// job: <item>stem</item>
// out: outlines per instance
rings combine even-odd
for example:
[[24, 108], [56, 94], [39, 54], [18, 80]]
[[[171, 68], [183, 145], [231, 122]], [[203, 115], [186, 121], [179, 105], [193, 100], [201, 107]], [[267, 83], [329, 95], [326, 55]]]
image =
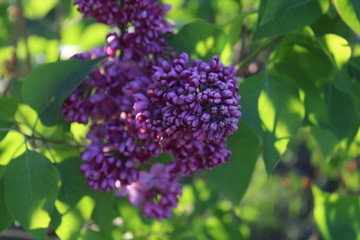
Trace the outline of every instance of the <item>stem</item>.
[[[124, 46], [124, 42], [122, 36], [123, 38], [123, 34], [127, 32], [127, 29], [125, 25], [118, 23], [117, 26], [118, 27], [120, 31], [119, 42], [119, 48], [121, 49], [122, 46]], [[123, 57], [123, 52], [124, 51], [120, 50], [120, 57], [119, 55], [120, 61]]]
[[267, 49], [269, 47], [279, 39], [280, 39], [280, 37], [276, 37], [274, 38], [268, 39], [265, 43], [253, 52], [251, 54], [238, 64], [235, 67], [239, 69], [243, 68], [246, 65], [255, 57], [263, 51]]
[[24, 72], [25, 76], [31, 71], [32, 67], [31, 61], [31, 57], [28, 42], [28, 33], [24, 16], [23, 11], [22, 3], [21, 0], [16, 0], [16, 6], [18, 7], [19, 11], [18, 17], [17, 19], [19, 26], [19, 30], [22, 35], [24, 42], [26, 54], [26, 68]]
[[10, 131], [12, 130], [17, 132], [23, 135], [27, 141], [30, 140], [38, 140], [44, 143], [45, 144], [49, 143], [52, 144], [67, 146], [78, 150], [79, 148], [86, 147], [85, 145], [82, 145], [78, 143], [74, 144], [72, 144], [68, 142], [60, 140], [46, 138], [42, 136], [40, 136], [32, 135], [32, 136], [25, 134], [19, 130], [14, 128], [0, 128], [0, 132], [6, 131]]
[[45, 144], [48, 143], [53, 144], [67, 146], [76, 149], [78, 149], [82, 147], [87, 147], [83, 145], [76, 143], [78, 144], [72, 144], [68, 142], [60, 140], [46, 138], [42, 136], [37, 136], [33, 135], [31, 136], [25, 135], [26, 138], [34, 140], [38, 140], [44, 142]]
[[19, 132], [21, 134], [23, 133], [17, 129], [13, 128], [0, 128], [0, 132], [8, 131], [12, 131], [11, 130]]
[[[123, 47], [121, 46], [124, 46], [123, 36], [127, 31], [127, 25], [122, 24], [118, 22], [117, 25], [117, 26], [120, 31], [119, 40], [119, 46], [120, 52], [119, 59], [122, 60], [123, 58], [123, 52], [121, 48]], [[124, 4], [122, 0], [120, 0], [119, 3], [120, 6], [123, 10], [124, 8]]]

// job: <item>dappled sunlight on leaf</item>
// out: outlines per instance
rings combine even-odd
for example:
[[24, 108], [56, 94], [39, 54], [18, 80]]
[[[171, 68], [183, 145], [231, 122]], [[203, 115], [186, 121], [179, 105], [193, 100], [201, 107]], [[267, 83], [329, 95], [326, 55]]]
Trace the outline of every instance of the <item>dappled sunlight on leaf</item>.
[[202, 41], [198, 41], [195, 47], [195, 51], [199, 54], [200, 57], [202, 57], [206, 56], [208, 49], [210, 49], [214, 47], [214, 37], [210, 36], [208, 38]]
[[94, 201], [91, 197], [87, 196], [83, 196], [75, 206], [70, 206], [65, 203], [58, 201], [56, 201], [55, 205], [58, 210], [61, 214], [60, 225], [56, 227], [55, 231], [61, 239], [77, 240], [80, 235], [81, 230], [83, 229], [84, 225], [91, 215], [95, 205]]
[[55, 168], [48, 159], [39, 153], [27, 150], [23, 155], [13, 160], [6, 166], [4, 178], [5, 182], [5, 199], [9, 212], [21, 225], [38, 239], [45, 239], [46, 230], [51, 220], [50, 215], [54, 207], [54, 203], [56, 199], [59, 190], [60, 180], [57, 172]]
[[7, 135], [0, 143], [0, 165], [7, 165], [11, 160], [12, 159], [17, 157], [21, 155], [25, 152], [26, 149], [23, 135], [15, 131], [10, 131]]

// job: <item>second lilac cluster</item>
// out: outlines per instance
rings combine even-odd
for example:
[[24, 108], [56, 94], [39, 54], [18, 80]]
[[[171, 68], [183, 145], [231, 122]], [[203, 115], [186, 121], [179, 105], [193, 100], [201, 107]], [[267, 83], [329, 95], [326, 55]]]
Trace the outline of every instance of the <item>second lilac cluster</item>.
[[[178, 200], [183, 191], [178, 179], [206, 169], [211, 169], [228, 161], [231, 154], [226, 145], [226, 139], [237, 130], [237, 124], [241, 116], [236, 75], [236, 69], [231, 66], [224, 66], [217, 55], [209, 61], [190, 61], [186, 52], [178, 56], [166, 43], [164, 35], [173, 34], [172, 25], [165, 20], [164, 16], [170, 7], [166, 5], [162, 5], [156, 0], [75, 0], [74, 3], [85, 17], [93, 17], [99, 22], [110, 25], [117, 25], [119, 32], [106, 35], [106, 47], [95, 48], [90, 52], [76, 54], [73, 58], [88, 59], [105, 57], [98, 68], [92, 71], [82, 83], [66, 100], [62, 108], [62, 114], [66, 120], [90, 125], [90, 130], [87, 136], [90, 141], [89, 146], [82, 152], [81, 156], [84, 162], [80, 169], [84, 174], [89, 186], [94, 189], [106, 191], [115, 190], [118, 197], [127, 195], [134, 206], [141, 207], [144, 216], [160, 220], [170, 217], [173, 208], [177, 206]], [[174, 161], [167, 164], [156, 162], [161, 153], [173, 155]]]

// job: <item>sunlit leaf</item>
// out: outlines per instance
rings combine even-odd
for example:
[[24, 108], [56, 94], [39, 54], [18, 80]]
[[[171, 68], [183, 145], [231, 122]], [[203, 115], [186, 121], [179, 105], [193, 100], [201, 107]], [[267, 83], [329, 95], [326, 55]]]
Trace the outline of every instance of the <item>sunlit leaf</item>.
[[328, 115], [328, 111], [321, 88], [326, 84], [334, 81], [337, 70], [336, 66], [331, 58], [332, 57], [323, 46], [319, 44], [318, 40], [312, 36], [301, 34], [291, 34], [284, 38], [271, 55], [271, 65], [268, 70], [277, 74], [286, 75], [294, 79], [304, 93], [304, 101], [306, 112], [306, 118], [308, 122], [315, 125], [319, 125], [323, 127], [329, 127], [330, 123]]
[[41, 0], [32, 0], [30, 1], [22, 1], [24, 5], [24, 12], [27, 17], [35, 19], [38, 18], [43, 18], [49, 11], [55, 7], [58, 2], [58, 0], [49, 0], [45, 1]]
[[236, 43], [240, 40], [241, 33], [243, 26], [243, 22], [244, 18], [250, 14], [252, 13], [240, 13], [233, 19], [229, 22], [223, 26], [223, 28], [225, 32], [228, 36], [228, 40], [226, 45], [221, 54], [221, 59], [224, 64], [227, 65], [232, 63], [234, 55], [234, 47]]
[[46, 126], [40, 121], [38, 121], [39, 119], [37, 112], [29, 106], [25, 104], [20, 104], [18, 108], [18, 110], [15, 116], [16, 121], [18, 122], [18, 126], [19, 130], [24, 133], [30, 135], [32, 135], [34, 131], [46, 138], [48, 138], [54, 140], [63, 140], [65, 136], [65, 126], [61, 125], [60, 121], [57, 125], [51, 126]]
[[260, 95], [258, 102], [258, 107], [259, 115], [263, 125], [264, 129], [263, 141], [264, 141], [264, 153], [263, 157], [265, 161], [265, 165], [268, 172], [270, 174], [280, 155], [284, 153], [291, 138], [296, 136], [303, 120], [305, 112], [303, 104], [300, 99], [297, 87], [290, 84], [292, 80], [282, 76], [265, 76], [264, 88]]
[[22, 94], [24, 102], [28, 104], [37, 111], [41, 120], [45, 125], [50, 126], [55, 124], [62, 104], [66, 98], [82, 81], [85, 77], [96, 65], [101, 59], [89, 60], [70, 59], [72, 60], [60, 61], [43, 65], [34, 69], [27, 78], [22, 87]]
[[95, 192], [87, 186], [85, 178], [83, 174], [80, 170], [80, 165], [83, 163], [79, 157], [72, 157], [61, 162], [58, 166], [58, 168], [62, 182], [61, 191], [59, 195], [59, 198], [56, 203], [56, 207], [58, 212], [53, 214], [60, 219], [51, 223], [57, 234], [63, 239], [79, 239], [83, 226], [90, 218], [93, 213], [94, 207], [96, 206], [98, 210], [96, 221], [96, 225], [101, 221], [103, 221], [104, 214], [106, 217], [111, 208], [108, 208], [111, 204], [109, 197], [105, 198], [102, 196], [109, 196], [114, 197], [114, 193]]
[[[270, 173], [281, 155], [286, 151], [289, 141], [296, 136], [301, 125], [305, 114], [304, 105], [300, 99], [297, 86], [293, 83], [292, 79], [285, 76], [271, 75], [264, 74], [249, 78], [240, 87], [240, 95], [242, 95], [242, 100], [243, 121], [261, 136], [263, 143], [263, 157], [265, 161], [267, 172]], [[250, 116], [246, 117], [247, 113]]]
[[258, 38], [274, 36], [279, 35], [286, 33], [292, 32], [312, 23], [324, 13], [329, 7], [329, 0], [279, 0], [275, 1], [267, 0], [261, 0], [259, 16], [258, 21], [258, 29], [256, 30], [255, 37]]
[[18, 222], [37, 239], [46, 239], [46, 231], [50, 221], [50, 215], [54, 207], [54, 203], [58, 193], [60, 180], [56, 169], [48, 159], [39, 153], [32, 151], [26, 151], [24, 154], [17, 158], [12, 160], [6, 167], [4, 176], [5, 184], [5, 199], [8, 210], [12, 217]]
[[77, 205], [71, 207], [67, 204], [60, 201], [56, 201], [56, 207], [61, 214], [60, 226], [56, 226], [55, 233], [62, 239], [75, 240], [79, 239], [80, 234], [83, 227], [85, 223], [89, 220], [95, 204], [94, 200], [89, 196], [84, 196], [75, 204]]
[[324, 50], [323, 46], [319, 44], [318, 39], [308, 34], [290, 34], [283, 38], [279, 45], [275, 49], [271, 56], [271, 64], [275, 66], [279, 73], [288, 75], [294, 79], [301, 88], [302, 86], [302, 82], [312, 80], [318, 87], [326, 83], [331, 82], [336, 72], [332, 61], [329, 57], [328, 53]]
[[356, 0], [350, 0], [353, 6], [353, 8], [356, 14], [358, 20], [360, 23], [360, 1]]
[[333, 64], [333, 66], [336, 71], [334, 81], [336, 87], [340, 90], [352, 95], [354, 92], [352, 84], [347, 71], [347, 64], [349, 61], [352, 54], [351, 48], [348, 42], [343, 38], [334, 34], [327, 34], [319, 39], [320, 41]]
[[[207, 219], [206, 220], [205, 225], [205, 229], [206, 233], [210, 238], [211, 239], [220, 239], [229, 240], [233, 239], [242, 240], [243, 238], [239, 230], [240, 229], [235, 227], [231, 228], [229, 226], [219, 219], [215, 217], [211, 217]], [[229, 227], [231, 231], [232, 230], [230, 233], [229, 229]]]
[[359, 196], [352, 195], [346, 196], [342, 196], [338, 194], [329, 194], [322, 191], [318, 187], [313, 187], [312, 191], [315, 199], [314, 218], [322, 236], [326, 240], [333, 240], [344, 239], [353, 240], [359, 239], [360, 233], [360, 228], [359, 230], [360, 222], [360, 200]]
[[210, 183], [214, 185], [219, 192], [223, 194], [228, 198], [236, 205], [238, 204], [246, 191], [252, 176], [255, 165], [260, 152], [260, 141], [257, 135], [248, 127], [244, 123], [240, 123], [238, 131], [228, 139], [227, 146], [233, 152], [229, 162], [210, 171], [207, 171], [206, 174]]
[[179, 53], [185, 52], [192, 56], [200, 58], [204, 60], [208, 60], [214, 55], [219, 55], [222, 51], [226, 44], [228, 39], [227, 35], [222, 28], [216, 25], [203, 21], [197, 21], [186, 25], [180, 30], [178, 34], [171, 36], [167, 39], [172, 47]]
[[25, 140], [23, 135], [15, 131], [10, 131], [7, 135], [0, 143], [0, 165], [7, 165], [10, 161], [11, 159], [19, 156], [24, 153], [26, 149], [25, 146]]
[[346, 24], [354, 31], [358, 33], [360, 33], [360, 22], [357, 16], [357, 15], [360, 10], [358, 9], [355, 11], [354, 7], [359, 5], [359, 3], [355, 4], [352, 4], [352, 2], [356, 2], [356, 0], [335, 0], [335, 5], [337, 9], [339, 14]]

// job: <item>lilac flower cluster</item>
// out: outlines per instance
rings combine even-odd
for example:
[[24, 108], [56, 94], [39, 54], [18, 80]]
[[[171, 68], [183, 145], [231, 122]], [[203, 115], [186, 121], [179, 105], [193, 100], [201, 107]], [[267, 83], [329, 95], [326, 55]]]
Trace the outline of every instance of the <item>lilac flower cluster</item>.
[[239, 101], [238, 88], [236, 76], [236, 69], [231, 66], [224, 67], [218, 56], [213, 56], [208, 64], [200, 60], [192, 63], [192, 67], [188, 67], [188, 55], [183, 53], [171, 62], [163, 61], [160, 67], [155, 66], [152, 79], [153, 83], [148, 92], [152, 100], [161, 109], [163, 118], [163, 125], [165, 132], [169, 137], [176, 138], [194, 139], [200, 142], [211, 142], [218, 143], [223, 141], [225, 137], [234, 133], [237, 129], [237, 124], [241, 115]]
[[124, 10], [118, 5], [118, 0], [105, 0], [107, 1], [101, 0], [74, 0], [74, 4], [78, 5], [78, 11], [84, 14], [84, 17], [90, 17], [90, 16], [94, 18], [98, 21], [102, 23], [111, 25], [117, 23], [117, 22], [124, 23], [126, 22], [126, 14]]
[[[88, 136], [90, 144], [81, 154], [84, 163], [80, 168], [88, 182], [88, 186], [96, 190], [110, 191], [115, 189], [118, 197], [129, 195], [129, 201], [135, 206], [141, 207], [144, 216], [159, 219], [170, 218], [172, 209], [177, 206], [178, 198], [182, 192], [179, 182], [179, 177], [215, 167], [226, 162], [231, 154], [226, 145], [226, 137], [237, 131], [237, 124], [241, 115], [240, 110], [236, 70], [231, 66], [225, 67], [216, 55], [208, 63], [201, 61], [194, 61], [190, 64], [187, 54], [176, 55], [167, 44], [163, 35], [172, 34], [172, 25], [163, 18], [169, 9], [168, 5], [162, 6], [155, 0], [75, 0], [74, 3], [86, 18], [90, 16], [100, 22], [111, 25], [115, 24], [119, 27], [120, 33], [111, 33], [106, 36], [106, 46], [102, 48], [95, 48], [90, 52], [76, 54], [73, 58], [86, 59], [105, 57], [99, 67], [91, 72], [78, 88], [66, 100], [62, 108], [62, 114], [66, 120], [90, 125]], [[173, 154], [174, 161], [165, 165], [160, 163], [150, 164], [148, 160], [158, 158], [160, 153]]]
[[195, 172], [199, 172], [205, 170], [210, 170], [217, 166], [227, 162], [231, 155], [231, 151], [227, 149], [225, 143], [226, 139], [218, 143], [211, 143], [199, 142], [195, 140], [186, 140], [182, 138], [167, 140], [163, 141], [163, 151], [166, 153], [172, 153], [174, 157], [180, 173], [183, 175], [190, 175]]
[[[156, 163], [151, 168], [149, 172], [141, 171], [140, 174], [139, 181], [123, 187], [120, 187], [117, 192], [117, 196], [129, 195], [129, 201], [135, 206], [140, 206], [144, 201], [143, 214], [146, 217], [154, 217], [160, 220], [164, 218], [170, 218], [172, 209], [177, 206], [178, 201], [177, 196], [182, 194], [182, 189], [178, 182], [178, 176], [172, 172], [176, 167], [173, 163], [166, 166]], [[154, 203], [153, 199], [157, 199], [158, 204]]]

